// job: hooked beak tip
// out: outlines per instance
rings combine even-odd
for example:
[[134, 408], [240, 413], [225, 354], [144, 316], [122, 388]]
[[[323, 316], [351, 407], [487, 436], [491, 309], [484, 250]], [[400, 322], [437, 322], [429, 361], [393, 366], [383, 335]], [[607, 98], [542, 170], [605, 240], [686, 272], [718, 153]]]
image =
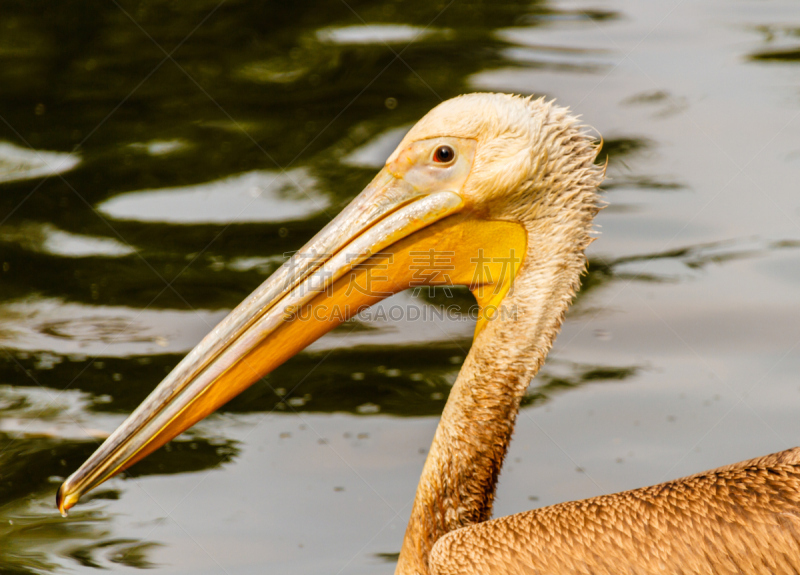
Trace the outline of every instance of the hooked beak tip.
[[62, 483], [58, 490], [56, 497], [56, 503], [59, 511], [63, 517], [67, 517], [69, 509], [77, 503], [78, 497], [73, 493], [67, 493], [66, 483]]

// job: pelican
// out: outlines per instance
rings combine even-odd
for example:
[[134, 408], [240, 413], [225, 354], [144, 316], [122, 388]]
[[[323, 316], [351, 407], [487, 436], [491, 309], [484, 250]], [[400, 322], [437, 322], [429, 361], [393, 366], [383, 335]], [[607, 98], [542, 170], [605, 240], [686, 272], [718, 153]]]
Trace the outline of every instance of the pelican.
[[[594, 162], [600, 147], [568, 109], [548, 101], [501, 94], [468, 94], [443, 102], [427, 114], [410, 130], [371, 183], [344, 210], [235, 309], [181, 361], [134, 412], [58, 490], [57, 505], [64, 514], [82, 495], [141, 459], [207, 415], [338, 324], [385, 297], [414, 285], [468, 285], [480, 306], [473, 344], [451, 391], [423, 469], [396, 570], [397, 575], [800, 573], [800, 449], [790, 450], [641, 489], [566, 503], [490, 520], [496, 485], [525, 390], [544, 362], [585, 269], [585, 248], [593, 241], [592, 222], [601, 205], [597, 191], [606, 170]], [[428, 253], [447, 254], [445, 267], [433, 258], [418, 257]]]

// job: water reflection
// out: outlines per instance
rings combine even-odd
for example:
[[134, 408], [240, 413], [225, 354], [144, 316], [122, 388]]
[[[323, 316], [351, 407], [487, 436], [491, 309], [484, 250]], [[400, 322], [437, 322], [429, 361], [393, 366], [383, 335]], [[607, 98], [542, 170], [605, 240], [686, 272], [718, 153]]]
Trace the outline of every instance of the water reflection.
[[[366, 2], [349, 8], [340, 2], [171, 5], [133, 0], [116, 6], [82, 2], [38, 8], [21, 2], [5, 6], [0, 31], [0, 386], [0, 565], [4, 572], [84, 572], [125, 567], [203, 572], [362, 573], [391, 573], [412, 491], [436, 420], [471, 342], [473, 297], [463, 288], [400, 294], [385, 306], [454, 312], [431, 321], [350, 321], [231, 402], [211, 419], [145, 461], [61, 520], [51, 505], [56, 483], [74, 469], [206, 332], [364, 187], [412, 123], [442, 99], [477, 88], [545, 94], [573, 106], [607, 138], [599, 162], [608, 161], [608, 202], [581, 290], [549, 363], [530, 390], [501, 485], [498, 513], [645, 484], [787, 447], [797, 436], [797, 367], [791, 347], [797, 339], [798, 225], [796, 137], [797, 31], [793, 6], [780, 2], [731, 13], [708, 1], [661, 9], [657, 4], [614, 2], [600, 9], [565, 2]], [[213, 557], [200, 553], [183, 531], [141, 526], [164, 515], [144, 491], [163, 489], [163, 501], [176, 501], [196, 487], [179, 522]]]
[[147, 558], [148, 551], [158, 543], [116, 538], [112, 536], [109, 528], [101, 513], [81, 511], [68, 521], [46, 516], [43, 512], [51, 503], [50, 498], [33, 497], [29, 506], [21, 509], [14, 506], [4, 506], [0, 511], [0, 560], [6, 573], [21, 574], [57, 572], [82, 566], [96, 568], [109, 568], [118, 565], [141, 568], [155, 567]]
[[60, 230], [49, 224], [24, 223], [18, 226], [4, 225], [0, 231], [0, 242], [16, 244], [27, 251], [44, 253], [50, 255], [75, 258], [80, 257], [100, 256], [115, 257], [128, 255], [134, 252], [133, 248], [113, 238], [88, 236]]
[[531, 389], [525, 399], [526, 405], [539, 405], [551, 399], [556, 394], [598, 382], [619, 382], [635, 376], [642, 368], [635, 366], [625, 366], [621, 367], [607, 366], [563, 365], [558, 362], [550, 362], [547, 369], [543, 370], [537, 378], [537, 382]]
[[[591, 288], [611, 278], [639, 281], [672, 282], [695, 276], [697, 271], [702, 270], [711, 265], [719, 265], [744, 259], [755, 258], [786, 249], [797, 249], [797, 241], [765, 241], [752, 238], [738, 241], [725, 241], [684, 247], [657, 253], [616, 258], [610, 261], [594, 260], [590, 263], [588, 284]], [[590, 276], [597, 273], [597, 279]]]
[[412, 126], [407, 125], [398, 128], [394, 128], [376, 136], [376, 137], [360, 147], [354, 150], [341, 159], [341, 162], [347, 165], [362, 168], [380, 169], [385, 164], [386, 160]]
[[155, 310], [70, 303], [57, 299], [31, 298], [23, 301], [13, 301], [0, 306], [0, 338], [5, 348], [27, 351], [46, 351], [62, 355], [76, 354], [105, 357], [128, 357], [134, 355], [188, 351], [204, 333], [208, 331], [223, 317], [225, 313], [205, 310]]
[[800, 36], [800, 28], [783, 25], [763, 25], [755, 28], [762, 35], [764, 42], [770, 46], [769, 49], [756, 51], [751, 54], [750, 58], [756, 61], [765, 61], [790, 62], [800, 60], [800, 43], [797, 41]]
[[405, 25], [387, 24], [380, 25], [374, 24], [372, 25], [364, 25], [322, 29], [318, 30], [316, 34], [317, 39], [324, 43], [330, 43], [344, 45], [375, 44], [400, 44], [405, 45], [420, 40], [425, 40], [434, 35], [452, 35], [452, 31], [443, 30], [427, 27], [417, 27]]
[[100, 204], [99, 210], [112, 219], [181, 224], [195, 223], [270, 222], [307, 218], [328, 208], [328, 201], [316, 191], [314, 179], [304, 170], [298, 169], [283, 173], [261, 171], [251, 172], [217, 181], [179, 188], [135, 191], [113, 197]]
[[[60, 380], [71, 361], [42, 355], [35, 358], [7, 358], [0, 380], [9, 382], [15, 372], [23, 371], [30, 381], [30, 387], [0, 385], [0, 470], [0, 563], [4, 572], [29, 573], [56, 571], [76, 564], [96, 568], [109, 568], [115, 564], [139, 568], [155, 567], [148, 557], [149, 550], [159, 545], [155, 542], [115, 536], [113, 525], [115, 514], [106, 512], [106, 502], [118, 500], [121, 492], [113, 488], [102, 489], [86, 498], [85, 506], [63, 519], [51, 513], [56, 488], [70, 471], [93, 452], [107, 435], [105, 431], [90, 427], [96, 424], [109, 430], [121, 422], [122, 416], [90, 416], [92, 405], [107, 411], [113, 401], [110, 396], [87, 394], [75, 390], [56, 392], [51, 380]], [[239, 453], [235, 441], [191, 437], [176, 441], [146, 465], [125, 476], [129, 478], [213, 469], [230, 461]], [[38, 380], [40, 375], [48, 372], [51, 379]]]
[[161, 156], [177, 152], [186, 150], [188, 143], [179, 139], [171, 140], [152, 140], [148, 142], [138, 142], [129, 144], [129, 147], [134, 150], [143, 152], [151, 156]]
[[678, 114], [688, 109], [688, 103], [684, 97], [676, 96], [665, 90], [654, 90], [636, 94], [624, 100], [623, 103], [632, 106], [642, 106], [651, 108], [655, 110], [654, 118], [665, 118], [675, 114]]
[[[55, 491], [66, 474], [88, 456], [97, 447], [98, 442], [76, 442], [68, 437], [42, 437], [28, 433], [24, 435], [0, 435], [0, 442], [4, 447], [0, 460], [3, 471], [0, 480], [0, 564], [6, 573], [29, 573], [56, 572], [81, 566], [96, 568], [112, 568], [116, 565], [138, 568], [152, 568], [157, 566], [150, 558], [150, 551], [162, 544], [157, 542], [116, 536], [114, 526], [115, 514], [107, 510], [109, 501], [119, 500], [120, 492], [114, 489], [104, 489], [87, 497], [84, 506], [65, 519], [51, 513]], [[196, 439], [191, 441], [175, 441], [169, 450], [127, 477], [138, 477], [210, 469], [230, 461], [238, 453], [234, 443]]]
[[80, 158], [72, 154], [33, 150], [19, 147], [7, 142], [0, 142], [0, 183], [39, 178], [63, 173], [74, 169], [80, 162]]

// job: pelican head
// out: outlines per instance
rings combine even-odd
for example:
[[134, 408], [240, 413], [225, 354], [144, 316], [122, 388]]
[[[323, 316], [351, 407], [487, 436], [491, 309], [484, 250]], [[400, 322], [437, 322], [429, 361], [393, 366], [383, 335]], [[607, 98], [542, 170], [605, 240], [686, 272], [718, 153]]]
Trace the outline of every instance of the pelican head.
[[[603, 168], [593, 163], [599, 147], [567, 110], [548, 101], [501, 94], [469, 94], [440, 103], [411, 129], [370, 184], [321, 231], [238, 306], [193, 349], [83, 465], [61, 485], [56, 504], [63, 514], [85, 493], [158, 448], [219, 407], [337, 325], [385, 297], [415, 285], [467, 285], [474, 293], [481, 310], [476, 330], [476, 340], [509, 342], [508, 322], [535, 321], [536, 314], [504, 316], [501, 309], [514, 292], [517, 301], [536, 288], [533, 300], [560, 319], [545, 329], [545, 341], [551, 342], [585, 265], [583, 250], [590, 243], [591, 221], [597, 210], [596, 189], [603, 177]], [[508, 349], [497, 344], [496, 357], [508, 357]], [[563, 289], [552, 290], [553, 278], [562, 278]], [[525, 333], [515, 332], [521, 343]]]

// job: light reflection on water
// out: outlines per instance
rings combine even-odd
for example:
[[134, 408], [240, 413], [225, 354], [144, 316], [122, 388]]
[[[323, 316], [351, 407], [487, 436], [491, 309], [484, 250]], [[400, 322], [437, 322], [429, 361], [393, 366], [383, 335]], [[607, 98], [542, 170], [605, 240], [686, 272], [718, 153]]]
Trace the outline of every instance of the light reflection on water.
[[111, 219], [180, 224], [251, 222], [278, 222], [304, 218], [322, 211], [329, 206], [327, 198], [321, 197], [315, 189], [313, 180], [301, 170], [294, 170], [284, 174], [258, 171], [227, 177], [222, 180], [178, 188], [134, 191], [116, 196], [100, 204], [98, 208], [101, 213]]
[[[474, 89], [543, 94], [571, 106], [604, 137], [608, 158], [607, 207], [597, 219], [601, 237], [590, 249], [590, 270], [543, 374], [532, 385], [499, 487], [496, 514], [645, 485], [799, 444], [800, 204], [797, 194], [800, 116], [800, 17], [790, 1], [724, 3], [712, 0], [672, 5], [616, 0], [597, 7], [574, 1], [461, 4], [383, 1], [354, 6], [355, 14], [340, 2], [290, 5], [174, 5], [146, 2], [37, 10], [25, 4], [8, 6], [0, 25], [0, 245], [2, 270], [0, 320], [0, 564], [6, 573], [152, 569], [160, 573], [391, 573], [428, 445], [448, 391], [469, 348], [472, 325], [463, 319], [348, 322], [203, 422], [60, 518], [53, 505], [55, 489], [210, 327], [311, 236], [368, 181], [411, 124], [441, 99]], [[470, 298], [457, 289], [450, 300], [440, 293], [400, 294], [384, 305], [428, 310], [453, 304], [468, 310]]]

